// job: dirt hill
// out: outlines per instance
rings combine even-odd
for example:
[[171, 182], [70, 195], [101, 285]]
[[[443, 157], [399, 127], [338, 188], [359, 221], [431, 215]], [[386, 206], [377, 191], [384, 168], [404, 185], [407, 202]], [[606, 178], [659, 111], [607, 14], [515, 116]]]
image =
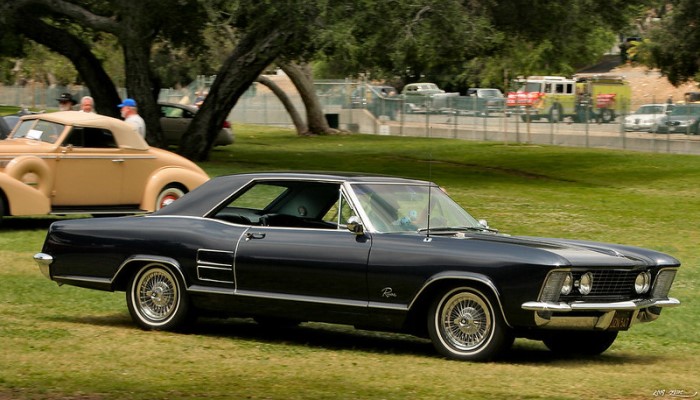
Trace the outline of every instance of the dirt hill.
[[582, 70], [578, 72], [588, 74], [593, 73], [609, 75], [622, 75], [628, 80], [632, 89], [632, 103], [634, 108], [642, 104], [651, 103], [660, 103], [664, 102], [671, 96], [674, 102], [682, 101], [684, 97], [684, 93], [691, 91], [700, 91], [696, 83], [688, 83], [675, 87], [669, 83], [667, 79], [661, 75], [659, 71], [650, 69], [646, 67], [627, 64], [621, 64], [619, 55], [607, 55], [597, 64]]

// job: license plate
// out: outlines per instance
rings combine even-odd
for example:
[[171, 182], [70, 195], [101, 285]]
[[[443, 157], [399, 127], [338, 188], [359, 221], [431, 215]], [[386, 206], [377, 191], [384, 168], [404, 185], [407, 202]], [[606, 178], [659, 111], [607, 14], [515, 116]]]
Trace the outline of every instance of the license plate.
[[614, 316], [608, 329], [611, 330], [628, 330], [631, 324], [632, 320], [633, 312], [631, 311], [617, 311]]

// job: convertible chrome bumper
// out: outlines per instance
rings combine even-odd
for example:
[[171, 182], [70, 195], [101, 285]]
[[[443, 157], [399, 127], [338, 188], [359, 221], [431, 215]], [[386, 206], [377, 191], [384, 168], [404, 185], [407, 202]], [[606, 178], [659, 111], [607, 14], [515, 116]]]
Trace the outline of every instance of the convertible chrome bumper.
[[43, 253], [36, 253], [33, 257], [38, 266], [42, 274], [49, 279], [51, 279], [50, 272], [50, 266], [53, 261], [53, 257], [47, 254]]
[[[655, 321], [659, 316], [662, 308], [680, 306], [680, 300], [673, 298], [664, 298], [662, 299], [643, 299], [606, 303], [594, 303], [574, 302], [570, 303], [536, 302], [537, 301], [522, 303], [522, 309], [535, 312], [535, 322], [538, 327], [544, 328], [567, 329], [626, 329], [633, 323]], [[627, 320], [622, 326], [618, 325], [621, 319]]]

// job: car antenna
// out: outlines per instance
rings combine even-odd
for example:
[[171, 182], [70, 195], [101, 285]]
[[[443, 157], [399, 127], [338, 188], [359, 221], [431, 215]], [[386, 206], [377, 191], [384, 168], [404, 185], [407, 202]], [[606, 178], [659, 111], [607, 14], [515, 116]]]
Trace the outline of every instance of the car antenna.
[[427, 216], [426, 237], [423, 242], [431, 242], [432, 240], [430, 233], [431, 208], [431, 204], [432, 182], [432, 153], [429, 153], [429, 157], [428, 164], [429, 168], [428, 173], [429, 173], [428, 186], [428, 199]]

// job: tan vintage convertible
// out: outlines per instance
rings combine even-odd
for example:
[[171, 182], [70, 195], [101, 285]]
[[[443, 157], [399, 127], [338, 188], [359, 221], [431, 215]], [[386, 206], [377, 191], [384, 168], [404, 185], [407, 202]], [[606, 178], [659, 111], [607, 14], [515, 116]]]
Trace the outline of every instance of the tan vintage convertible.
[[0, 216], [9, 216], [51, 214], [122, 214], [150, 212], [160, 209], [208, 180], [208, 175], [194, 163], [171, 152], [151, 147], [126, 122], [110, 117], [74, 111], [26, 115], [15, 127], [7, 139], [0, 141]]

